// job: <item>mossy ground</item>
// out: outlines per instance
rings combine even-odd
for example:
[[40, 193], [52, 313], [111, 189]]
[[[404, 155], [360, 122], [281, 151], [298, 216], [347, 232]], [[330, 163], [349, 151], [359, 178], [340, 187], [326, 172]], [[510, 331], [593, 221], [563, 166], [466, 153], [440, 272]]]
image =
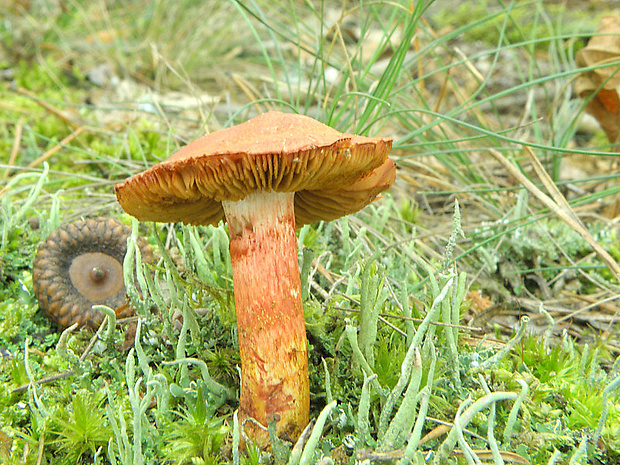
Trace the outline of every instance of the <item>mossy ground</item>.
[[[226, 463], [234, 461], [234, 415], [239, 378], [232, 285], [225, 227], [186, 227], [178, 225], [134, 225], [162, 258], [146, 266], [130, 295], [140, 321], [119, 322], [111, 340], [102, 332], [90, 349], [91, 332], [63, 335], [42, 316], [32, 291], [32, 261], [40, 243], [52, 229], [81, 217], [108, 216], [133, 224], [114, 201], [113, 184], [152, 165], [195, 137], [271, 108], [306, 112], [343, 130], [394, 136], [399, 178], [392, 191], [361, 212], [346, 219], [304, 227], [299, 233], [311, 370], [312, 416], [337, 399], [312, 460], [348, 463], [367, 458], [403, 457], [414, 419], [423, 416], [418, 438], [432, 431], [438, 435], [419, 444], [426, 458], [439, 457], [450, 440], [439, 422], [454, 423], [477, 400], [494, 393], [523, 394], [522, 404], [512, 417], [513, 400], [494, 403], [474, 414], [463, 439], [485, 459], [491, 456], [490, 424], [506, 462], [516, 454], [534, 463], [616, 463], [620, 454], [619, 346], [615, 299], [619, 290], [616, 278], [573, 228], [558, 219], [484, 154], [489, 147], [501, 151], [536, 181], [520, 143], [530, 144], [597, 242], [619, 262], [617, 214], [619, 188], [614, 148], [600, 135], [578, 130], [583, 106], [569, 91], [574, 53], [596, 27], [595, 16], [583, 17], [557, 3], [466, 2], [458, 8], [429, 12], [415, 21], [425, 4], [360, 2], [350, 5], [253, 2], [150, 2], [114, 3], [25, 1], [0, 5], [4, 18], [0, 28], [0, 155], [2, 230], [0, 275], [0, 464], [146, 463]], [[245, 464], [286, 461], [276, 451], [269, 458], [250, 446], [239, 460]], [[416, 334], [420, 334], [420, 366], [405, 356]], [[401, 421], [396, 411], [414, 398], [410, 419]], [[528, 335], [514, 340], [524, 316], [530, 319]], [[388, 393], [398, 392], [392, 412], [386, 410]], [[184, 314], [183, 327], [175, 329], [174, 309]], [[139, 337], [130, 352], [122, 348], [137, 330]], [[420, 321], [437, 311], [426, 330]], [[459, 202], [461, 219], [455, 223], [455, 200]], [[366, 359], [376, 380], [360, 366]], [[388, 437], [397, 452], [383, 449]], [[59, 373], [57, 380], [33, 383]]]

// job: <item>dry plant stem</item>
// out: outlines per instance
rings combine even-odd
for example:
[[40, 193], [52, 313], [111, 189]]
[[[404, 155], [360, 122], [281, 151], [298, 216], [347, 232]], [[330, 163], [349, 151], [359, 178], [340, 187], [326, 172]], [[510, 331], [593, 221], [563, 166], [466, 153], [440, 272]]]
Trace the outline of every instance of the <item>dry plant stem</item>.
[[76, 129], [80, 127], [80, 124], [72, 120], [70, 116], [55, 107], [40, 99], [34, 94], [24, 88], [19, 87], [16, 91], [18, 93], [33, 99], [36, 103], [49, 112], [53, 114], [67, 124], [71, 126]]
[[[368, 460], [372, 462], [392, 462], [403, 458], [406, 452], [406, 448], [402, 448], [386, 452], [370, 450], [371, 449], [361, 449], [356, 453], [356, 457], [359, 462]], [[521, 464], [526, 465], [530, 465], [529, 461], [523, 457], [515, 453], [507, 451], [500, 451], [501, 458], [506, 462]], [[492, 461], [493, 457], [491, 450], [480, 449], [471, 449], [480, 459]], [[459, 449], [454, 449], [450, 455], [453, 457], [464, 457], [463, 452]]]
[[36, 465], [40, 465], [42, 463], [42, 459], [44, 450], [45, 442], [45, 430], [41, 432], [41, 436], [40, 436], [38, 445], [37, 458]]
[[[479, 327], [469, 326], [447, 323], [432, 321], [431, 324], [438, 326], [453, 328], [471, 332], [483, 332], [483, 329]], [[388, 318], [392, 318], [400, 320], [417, 322], [420, 323], [424, 321], [423, 319], [419, 318], [409, 317], [401, 315], [390, 314], [384, 313], [378, 313], [379, 317]], [[343, 310], [349, 312], [358, 313], [361, 311], [358, 309], [348, 308], [340, 306], [334, 306], [335, 309]], [[381, 321], [385, 321], [384, 319]]]
[[[107, 326], [107, 318], [104, 318], [97, 332], [93, 336], [79, 359], [80, 363], [84, 361], [96, 343], [100, 338], [103, 328]], [[74, 375], [76, 370], [68, 370], [68, 371], [47, 376], [35, 381], [36, 384], [45, 384], [66, 378]], [[21, 385], [11, 390], [12, 393], [22, 392], [27, 390], [31, 383], [26, 383], [28, 384]]]
[[[294, 212], [294, 193], [257, 192], [238, 202], [224, 201], [223, 205], [230, 234], [230, 246], [241, 363], [240, 423], [249, 416], [265, 426], [278, 415], [277, 431], [280, 436], [296, 439], [309, 421], [309, 394], [306, 337], [301, 295], [301, 287], [297, 256], [297, 242]], [[245, 422], [249, 427], [248, 436], [261, 444], [267, 440], [266, 433], [251, 422]]]
[[15, 131], [14, 140], [10, 155], [9, 157], [8, 166], [5, 171], [3, 177], [4, 180], [7, 180], [11, 172], [12, 168], [15, 164], [20, 148], [21, 144], [21, 139], [23, 131], [23, 126], [21, 123], [17, 123], [15, 127]]
[[80, 127], [66, 137], [59, 143], [54, 147], [29, 164], [28, 167], [33, 168], [52, 157], [54, 155], [81, 133], [85, 131], [84, 127]]
[[[620, 267], [613, 257], [597, 243], [572, 210], [570, 206], [556, 188], [549, 191], [556, 200], [556, 201], [549, 197], [536, 186], [522, 173], [501, 153], [493, 149], [489, 149], [489, 153], [505, 167], [509, 173], [519, 181], [524, 187], [541, 201], [548, 208], [580, 235], [593, 249], [614, 275], [619, 282], [620, 280]], [[533, 162], [537, 173], [549, 190], [549, 183], [546, 180], [547, 174], [539, 163]], [[532, 160], [536, 158], [529, 148], [526, 147], [528, 154]], [[561, 202], [557, 203], [559, 197], [563, 198]]]

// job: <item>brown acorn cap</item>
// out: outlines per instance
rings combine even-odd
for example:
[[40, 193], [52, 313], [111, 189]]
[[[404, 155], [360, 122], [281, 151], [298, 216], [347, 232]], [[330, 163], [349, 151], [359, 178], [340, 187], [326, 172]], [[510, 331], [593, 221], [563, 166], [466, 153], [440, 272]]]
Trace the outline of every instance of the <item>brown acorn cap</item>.
[[[100, 311], [91, 307], [96, 304], [104, 304], [116, 311], [119, 317], [130, 316], [134, 311], [128, 304], [124, 282], [123, 263], [127, 248], [127, 239], [131, 233], [131, 228], [113, 219], [101, 218], [93, 218], [82, 221], [77, 221], [63, 226], [52, 232], [39, 249], [33, 264], [33, 291], [38, 300], [39, 306], [46, 316], [63, 329], [77, 322], [79, 326], [97, 330], [105, 315]], [[144, 238], [137, 238], [143, 262], [151, 262], [153, 258], [152, 250]]]
[[367, 137], [342, 133], [307, 116], [275, 112], [268, 112], [241, 124], [211, 133], [187, 145], [164, 161], [115, 186], [118, 202], [126, 212], [142, 221], [177, 222], [192, 224], [215, 224], [224, 218], [221, 200], [237, 201], [256, 191], [295, 192], [295, 213], [297, 226], [321, 220], [331, 220], [359, 210], [369, 203], [382, 191], [391, 186], [395, 176], [395, 164], [387, 158], [392, 144], [392, 138]]

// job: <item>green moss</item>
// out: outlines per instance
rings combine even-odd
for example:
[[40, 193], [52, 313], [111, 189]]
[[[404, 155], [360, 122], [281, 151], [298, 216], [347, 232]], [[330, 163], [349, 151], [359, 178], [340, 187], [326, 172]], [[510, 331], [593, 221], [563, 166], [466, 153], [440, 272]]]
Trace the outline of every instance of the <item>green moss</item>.
[[107, 448], [108, 441], [112, 438], [112, 428], [107, 420], [102, 406], [105, 399], [105, 391], [95, 393], [82, 389], [72, 394], [68, 408], [56, 410], [50, 420], [51, 446], [55, 448], [58, 456], [63, 457], [58, 463], [69, 465], [87, 463], [92, 463], [92, 459], [99, 449]]
[[[50, 199], [59, 204], [61, 220], [88, 215], [101, 208], [115, 216], [119, 214], [111, 184], [166, 157], [179, 146], [168, 126], [176, 127], [175, 115], [120, 114], [87, 105], [91, 92], [112, 93], [113, 89], [95, 89], [86, 82], [85, 70], [104, 59], [121, 75], [140, 80], [165, 93], [169, 70], [180, 73], [175, 86], [216, 81], [228, 71], [222, 53], [259, 63], [257, 48], [248, 48], [245, 33], [255, 32], [242, 20], [221, 22], [236, 41], [218, 40], [201, 4], [189, 0], [163, 11], [159, 2], [108, 5], [104, 16], [96, 3], [75, 2], [52, 11], [47, 19], [34, 9], [27, 18], [28, 35], [9, 34], [8, 27], [19, 22], [15, 17], [0, 23], [0, 38], [8, 57], [0, 66], [13, 70], [15, 83], [85, 126], [86, 131], [48, 160], [52, 171], [40, 197], [26, 215], [42, 219], [41, 231], [31, 230], [28, 223], [12, 224], [0, 257], [0, 347], [11, 354], [0, 359], [0, 431], [11, 436], [16, 453], [0, 462], [18, 463], [27, 445], [26, 464], [37, 462], [39, 441], [44, 442], [43, 463], [106, 463], [108, 444], [120, 464], [120, 445], [141, 445], [145, 462], [218, 463], [229, 460], [230, 415], [238, 405], [233, 393], [225, 403], [213, 398], [198, 367], [167, 366], [163, 362], [188, 355], [205, 361], [213, 379], [233, 391], [238, 388], [238, 355], [228, 242], [224, 228], [149, 227], [151, 242], [177, 248], [175, 259], [149, 267], [157, 286], [133, 297], [142, 322], [141, 337], [131, 356], [119, 346], [133, 339], [130, 324], [120, 324], [111, 341], [98, 340], [83, 361], [78, 362], [93, 334], [76, 331], [60, 349], [58, 332], [41, 314], [32, 295], [31, 261], [51, 217]], [[321, 410], [329, 393], [339, 401], [319, 449], [327, 455], [346, 448], [348, 461], [361, 447], [356, 426], [362, 380], [353, 369], [351, 347], [342, 336], [346, 324], [356, 325], [357, 317], [336, 307], [356, 306], [363, 287], [360, 277], [366, 260], [378, 252], [386, 274], [380, 280], [390, 291], [383, 312], [402, 314], [393, 297], [410, 302], [413, 315], [424, 318], [434, 299], [443, 259], [433, 252], [443, 245], [441, 228], [421, 222], [425, 215], [412, 200], [386, 196], [350, 219], [304, 227], [302, 240], [334, 279], [315, 272], [313, 281], [330, 295], [326, 301], [313, 287], [304, 305], [309, 341], [313, 416]], [[603, 391], [610, 381], [602, 368], [611, 356], [602, 349], [587, 352], [567, 345], [545, 350], [539, 339], [527, 339], [502, 361], [483, 374], [493, 390], [521, 391], [514, 378], [523, 377], [531, 388], [515, 424], [516, 435], [501, 447], [531, 458], [532, 463], [547, 463], [553, 447], [563, 450], [567, 462], [582, 436], [596, 430], [603, 407]], [[460, 269], [488, 264], [489, 279], [501, 287], [506, 276], [515, 277], [514, 291], [534, 291], [523, 278], [538, 272], [546, 280], [570, 265], [559, 248], [576, 261], [592, 253], [580, 237], [560, 221], [546, 220], [510, 231], [540, 206], [506, 212], [506, 195], [489, 203], [472, 188], [454, 185], [467, 191], [468, 240], [476, 244], [504, 231], [502, 243], [485, 244], [478, 260], [471, 254], [457, 264]], [[567, 31], [569, 14], [542, 3], [515, 3], [508, 19], [502, 5], [486, 1], [460, 2], [437, 18], [440, 26], [463, 27], [465, 39], [495, 48], [505, 21], [505, 42], [515, 43], [556, 34], [561, 26], [543, 21], [544, 12], [559, 13]], [[23, 169], [75, 129], [33, 100], [4, 86], [0, 92], [0, 153], [10, 153], [17, 123], [24, 127], [16, 169]], [[457, 345], [457, 358], [448, 346], [445, 328], [432, 327], [437, 360], [430, 406], [430, 414], [451, 422], [462, 400], [484, 396], [474, 365], [495, 355], [495, 350]], [[280, 42], [280, 33], [293, 23], [273, 21], [272, 15], [224, 4], [212, 13], [247, 14], [267, 57], [278, 80], [312, 75], [325, 64], [345, 70], [334, 46], [307, 51], [313, 70], [305, 69], [307, 58], [295, 56], [295, 63], [280, 63], [295, 55], [299, 44], [322, 43], [312, 24], [300, 24], [301, 36]], [[415, 152], [436, 151], [454, 176], [464, 168], [479, 185], [493, 186], [493, 174], [478, 176], [466, 152], [442, 153], [444, 145], [424, 145], [424, 133], [417, 131], [428, 122], [415, 120], [420, 102], [405, 97], [409, 88], [399, 86], [380, 94], [389, 104], [372, 127], [394, 132], [397, 143], [410, 144], [403, 134], [417, 134]], [[379, 384], [388, 391], [396, 383], [407, 346], [406, 337], [379, 321], [376, 344], [370, 348]], [[346, 13], [346, 22], [368, 12], [361, 29], [371, 33], [387, 9], [391, 17], [379, 27], [386, 31], [401, 31], [403, 10], [369, 2]], [[609, 458], [618, 448], [619, 426], [618, 397], [612, 392], [607, 401], [608, 420], [601, 433]], [[359, 72], [370, 80], [345, 73], [346, 88], [364, 105], [358, 91], [387, 82], [372, 67]], [[201, 311], [187, 335], [170, 329], [170, 312], [181, 307]], [[71, 376], [37, 386], [38, 404], [31, 392], [11, 392], [28, 381], [27, 367], [35, 379], [73, 369]], [[620, 261], [617, 231], [588, 224], [598, 242]], [[32, 178], [1, 198], [10, 218], [27, 194]], [[428, 60], [436, 60], [452, 44], [443, 38], [429, 44], [420, 22], [420, 39]], [[415, 82], [421, 75], [413, 52], [392, 82]], [[358, 118], [332, 88], [327, 97], [339, 103], [337, 124], [345, 125]], [[485, 219], [509, 218], [477, 234], [469, 234], [471, 222], [480, 212]], [[594, 255], [580, 269], [598, 279], [613, 279], [605, 270], [597, 275], [600, 262]], [[156, 383], [162, 390], [142, 414], [134, 407]], [[382, 407], [379, 393], [371, 386], [370, 424], [374, 426]], [[469, 427], [485, 436], [489, 411], [478, 413]], [[497, 405], [496, 430], [503, 431], [511, 403]], [[332, 105], [309, 93], [301, 112]], [[430, 365], [430, 341], [422, 352], [422, 384], [426, 383]], [[261, 452], [251, 447], [241, 463], [259, 464]], [[283, 96], [262, 79], [258, 88], [277, 99]], [[440, 134], [468, 140], [468, 135], [456, 126]], [[98, 33], [110, 27], [111, 42], [97, 39]], [[398, 329], [415, 331], [400, 320], [390, 320]], [[250, 6], [269, 9], [271, 3], [259, 1]], [[127, 431], [110, 431], [114, 420]], [[450, 371], [458, 364], [461, 383]], [[474, 274], [482, 287], [487, 276]], [[29, 363], [25, 364], [24, 349], [27, 339]], [[529, 20], [535, 6], [539, 22]], [[112, 119], [126, 126], [107, 126]], [[280, 7], [265, 12], [283, 14]], [[437, 449], [440, 438], [427, 446]], [[356, 42], [345, 36], [346, 47]], [[590, 291], [585, 279], [580, 290]], [[472, 122], [470, 113], [458, 116]], [[429, 100], [427, 108], [441, 108]]]
[[[163, 454], [167, 460], [171, 460], [180, 465], [194, 463], [202, 463], [206, 465], [216, 465], [227, 462], [221, 446], [231, 429], [224, 421], [224, 418], [211, 416], [203, 409], [195, 408], [190, 411], [177, 414], [181, 419], [170, 424], [164, 441]], [[203, 402], [202, 398], [198, 398], [198, 402]]]
[[[613, 379], [601, 369], [601, 360], [608, 357], [602, 345], [596, 350], [584, 349], [580, 346], [568, 340], [551, 348], [546, 348], [537, 337], [526, 338], [517, 352], [511, 359], [514, 364], [505, 370], [494, 371], [496, 376], [516, 389], [513, 379], [519, 371], [529, 384], [531, 392], [522, 428], [525, 432], [531, 426], [541, 439], [544, 435], [544, 447], [550, 452], [554, 446], [559, 449], [571, 443], [576, 446], [576, 439], [570, 437], [574, 431], [596, 431], [603, 411], [603, 392]], [[620, 400], [617, 395], [611, 394], [607, 401], [607, 420], [602, 430], [602, 437], [607, 447], [616, 453], [620, 452], [620, 442], [617, 434], [620, 423]], [[538, 441], [531, 437], [532, 445]]]

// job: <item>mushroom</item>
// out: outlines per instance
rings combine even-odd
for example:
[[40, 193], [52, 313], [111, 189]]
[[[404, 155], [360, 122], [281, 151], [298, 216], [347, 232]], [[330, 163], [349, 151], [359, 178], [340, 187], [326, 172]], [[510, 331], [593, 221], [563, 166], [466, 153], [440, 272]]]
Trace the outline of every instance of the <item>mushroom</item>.
[[[64, 226], [51, 233], [40, 247], [33, 264], [33, 288], [41, 310], [54, 322], [63, 329], [77, 322], [80, 327], [96, 330], [103, 320], [105, 314], [92, 308], [95, 304], [104, 304], [117, 311], [119, 317], [129, 316], [134, 311], [127, 305], [122, 264], [127, 250], [127, 239], [131, 233], [131, 228], [113, 219], [98, 218], [79, 221]], [[152, 250], [144, 239], [139, 238], [138, 244], [144, 262], [152, 261]]]
[[[309, 389], [306, 333], [302, 306], [297, 249], [296, 227], [321, 220], [331, 220], [363, 208], [395, 181], [395, 163], [386, 157], [391, 149], [392, 138], [373, 138], [341, 133], [309, 117], [275, 112], [268, 112], [239, 125], [214, 132], [189, 144], [162, 162], [116, 186], [116, 195], [123, 209], [141, 221], [180, 222], [197, 225], [215, 224], [225, 218], [229, 228], [235, 302], [241, 363], [240, 419], [252, 418], [265, 427], [270, 421], [277, 420], [277, 432], [280, 437], [295, 440], [309, 421]], [[247, 422], [246, 434], [264, 447], [267, 441], [266, 433], [253, 422]]]

